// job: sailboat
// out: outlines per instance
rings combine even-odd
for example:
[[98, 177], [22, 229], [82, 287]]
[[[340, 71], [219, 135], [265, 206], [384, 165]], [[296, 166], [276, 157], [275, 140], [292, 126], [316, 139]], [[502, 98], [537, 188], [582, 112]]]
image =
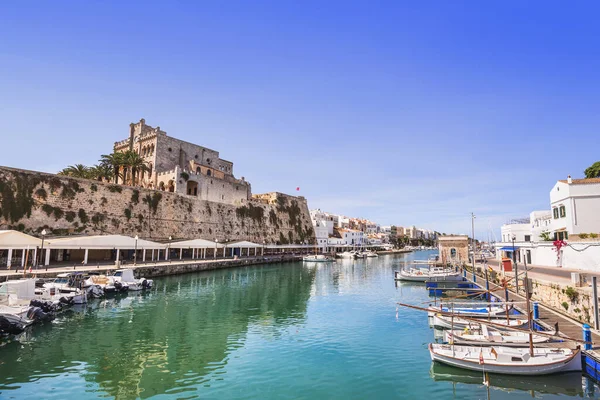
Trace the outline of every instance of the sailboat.
[[435, 327], [445, 329], [479, 329], [481, 324], [489, 323], [493, 326], [511, 327], [516, 328], [527, 326], [528, 321], [524, 319], [515, 319], [497, 318], [475, 319], [471, 318], [467, 319], [456, 317], [447, 316], [439, 314], [434, 314], [432, 324]]
[[[489, 346], [498, 345], [514, 347], [525, 347], [529, 346], [529, 336], [527, 332], [509, 331], [503, 331], [489, 327], [485, 324], [481, 324], [478, 328], [474, 329], [466, 328], [462, 330], [445, 330], [443, 334], [444, 336], [444, 341], [449, 343], [466, 345]], [[533, 335], [533, 344], [546, 343], [551, 340], [551, 336]]]

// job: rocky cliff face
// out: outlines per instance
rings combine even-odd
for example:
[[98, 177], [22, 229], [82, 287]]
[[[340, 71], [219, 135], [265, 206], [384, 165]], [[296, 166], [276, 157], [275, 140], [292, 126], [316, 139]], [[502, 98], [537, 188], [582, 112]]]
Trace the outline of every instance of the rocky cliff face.
[[269, 204], [256, 200], [251, 201], [241, 206], [200, 200], [193, 196], [186, 196], [168, 192], [158, 191], [29, 171], [0, 167], [0, 229], [15, 229], [35, 235], [44, 229], [55, 235], [80, 234], [122, 234], [158, 240], [171, 236], [175, 239], [203, 238], [209, 240], [250, 240], [258, 243], [279, 244], [314, 242], [315, 238], [305, 198], [276, 194], [276, 202]]

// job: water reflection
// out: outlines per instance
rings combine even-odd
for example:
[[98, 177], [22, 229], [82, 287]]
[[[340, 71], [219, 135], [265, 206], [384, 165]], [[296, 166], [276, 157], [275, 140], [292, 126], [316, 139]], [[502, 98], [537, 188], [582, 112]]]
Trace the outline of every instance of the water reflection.
[[[587, 378], [583, 377], [580, 372], [547, 376], [519, 376], [489, 375], [490, 387], [509, 393], [517, 391], [529, 392], [534, 398], [536, 394], [549, 394], [575, 396], [583, 396], [584, 392], [584, 388]], [[434, 381], [446, 381], [455, 384], [465, 384], [483, 387], [483, 377], [482, 373], [471, 371], [461, 369], [437, 363], [432, 363], [430, 374]]]
[[276, 335], [279, 327], [303, 322], [316, 270], [299, 267], [283, 268], [271, 266], [218, 271], [202, 274], [173, 277], [157, 280], [153, 292], [94, 302], [87, 306], [70, 310], [51, 324], [36, 327], [33, 331], [13, 342], [5, 343], [1, 350], [0, 375], [0, 394], [8, 394], [25, 383], [62, 374], [75, 363], [85, 365], [84, 379], [98, 383], [101, 390], [117, 398], [144, 398], [168, 392], [173, 388], [178, 392], [185, 392], [214, 378], [227, 365], [229, 354], [244, 344], [246, 334], [251, 324], [270, 325], [269, 334]]

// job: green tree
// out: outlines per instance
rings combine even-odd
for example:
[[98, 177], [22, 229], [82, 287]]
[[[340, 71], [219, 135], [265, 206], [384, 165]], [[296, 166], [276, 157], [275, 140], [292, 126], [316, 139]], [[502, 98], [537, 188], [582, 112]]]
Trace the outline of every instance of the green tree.
[[126, 151], [124, 154], [124, 165], [131, 170], [131, 176], [130, 181], [132, 185], [136, 185], [136, 179], [142, 171], [148, 171], [149, 169], [145, 160], [137, 153], [133, 151]]
[[89, 168], [89, 174], [90, 179], [95, 179], [99, 181], [105, 180], [109, 181], [113, 178], [114, 174], [113, 167], [107, 164], [102, 164], [102, 163], [93, 166]]
[[101, 155], [100, 164], [107, 167], [112, 168], [113, 172], [113, 176], [115, 179], [115, 183], [119, 184], [119, 179], [120, 175], [119, 173], [120, 167], [125, 166], [125, 153], [119, 152], [114, 152], [110, 154]]
[[600, 161], [597, 161], [589, 167], [584, 171], [586, 179], [587, 178], [595, 178], [600, 177]]
[[61, 175], [68, 176], [76, 178], [80, 178], [89, 179], [90, 177], [90, 168], [82, 164], [76, 164], [67, 167], [62, 170], [57, 174]]

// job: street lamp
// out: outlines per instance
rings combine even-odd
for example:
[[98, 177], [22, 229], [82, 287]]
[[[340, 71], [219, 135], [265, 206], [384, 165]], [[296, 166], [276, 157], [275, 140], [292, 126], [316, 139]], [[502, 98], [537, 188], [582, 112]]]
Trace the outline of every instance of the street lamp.
[[264, 241], [263, 239], [263, 245], [262, 249], [261, 256], [264, 256], [264, 251], [266, 243], [265, 239]]
[[169, 236], [169, 241], [167, 253], [167, 258], [170, 262], [171, 261], [170, 254], [170, 245], [171, 247], [172, 236]]
[[137, 246], [138, 240], [139, 238], [137, 234], [135, 237], [135, 242], [134, 259], [134, 265], [136, 265], [137, 261]]
[[512, 255], [515, 273], [515, 279], [516, 291], [518, 294], [519, 290], [518, 269], [516, 258], [516, 253], [515, 246], [516, 236], [512, 234]]
[[[40, 254], [41, 259], [44, 260], [44, 252], [43, 254], [44, 248], [44, 242], [47, 232], [44, 228], [41, 233], [42, 237], [41, 249]], [[37, 259], [36, 262], [36, 270], [37, 272], [39, 262], [38, 264]], [[44, 263], [45, 265], [45, 260]]]
[[215, 246], [214, 257], [216, 260], [217, 256], [217, 253], [218, 239], [215, 239]]

